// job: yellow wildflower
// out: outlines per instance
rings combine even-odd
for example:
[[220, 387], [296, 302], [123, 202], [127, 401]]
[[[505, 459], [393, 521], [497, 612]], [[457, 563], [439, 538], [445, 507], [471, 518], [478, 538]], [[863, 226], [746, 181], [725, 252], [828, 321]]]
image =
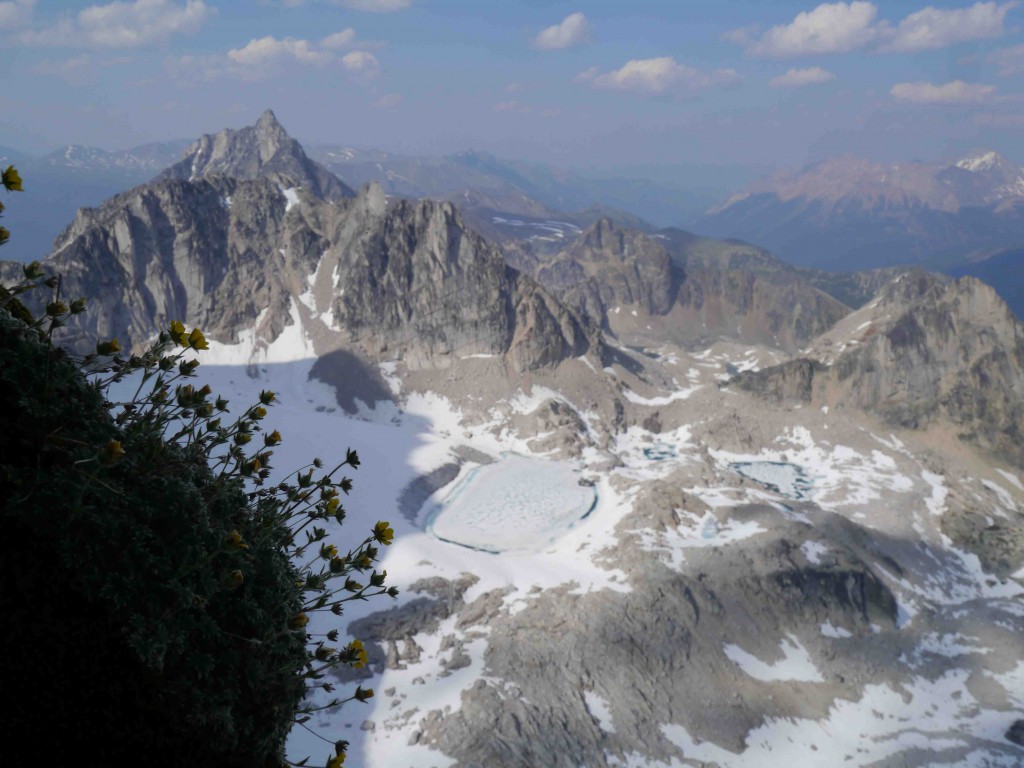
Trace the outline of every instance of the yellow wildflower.
[[198, 328], [194, 328], [189, 335], [187, 340], [190, 347], [197, 350], [207, 350], [209, 345], [202, 331]]
[[23, 191], [22, 184], [22, 179], [16, 170], [13, 165], [2, 172], [2, 184], [7, 190], [14, 191]]
[[175, 320], [170, 323], [169, 329], [169, 333], [172, 339], [179, 345], [183, 347], [188, 347], [188, 335], [186, 334], [185, 327], [180, 321]]
[[100, 456], [103, 463], [110, 464], [114, 463], [119, 460], [124, 456], [124, 451], [121, 443], [117, 440], [110, 440], [100, 452]]
[[373, 533], [373, 538], [380, 543], [385, 545], [389, 545], [393, 542], [394, 532], [388, 522], [380, 521], [374, 526]]
[[240, 533], [236, 530], [232, 530], [226, 535], [224, 542], [227, 547], [231, 549], [242, 550], [250, 548], [244, 541]]

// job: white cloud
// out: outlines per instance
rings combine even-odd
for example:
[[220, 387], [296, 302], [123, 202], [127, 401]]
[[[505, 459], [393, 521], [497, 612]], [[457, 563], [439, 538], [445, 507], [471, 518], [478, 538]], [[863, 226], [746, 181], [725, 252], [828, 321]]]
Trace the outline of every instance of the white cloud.
[[175, 34], [195, 33], [214, 12], [201, 0], [187, 0], [182, 4], [164, 0], [136, 0], [132, 2], [114, 2], [104, 5], [94, 5], [81, 10], [74, 16], [67, 16], [51, 27], [23, 32], [19, 39], [23, 44], [45, 46], [80, 46], [104, 48], [131, 48], [164, 41]]
[[883, 50], [900, 51], [914, 51], [941, 48], [960, 42], [995, 38], [1004, 35], [1004, 24], [1008, 12], [1020, 4], [1015, 1], [1000, 4], [993, 2], [978, 2], [967, 8], [944, 10], [928, 7], [906, 16], [893, 31], [892, 37], [885, 46]]
[[13, 27], [22, 25], [27, 23], [31, 20], [33, 9], [35, 4], [35, 0], [9, 0], [11, 1], [0, 2], [0, 26], [7, 27]]
[[264, 67], [282, 60], [291, 59], [304, 64], [325, 65], [334, 59], [333, 55], [330, 51], [318, 49], [307, 40], [288, 37], [281, 39], [267, 36], [259, 39], [253, 39], [244, 48], [228, 50], [227, 57], [233, 62], [244, 66]]
[[374, 101], [372, 105], [374, 109], [389, 109], [398, 105], [402, 100], [402, 95], [398, 93], [390, 93], [383, 95]]
[[660, 93], [671, 89], [680, 88], [693, 90], [714, 85], [722, 85], [736, 82], [741, 78], [733, 69], [721, 69], [710, 72], [699, 70], [676, 62], [671, 56], [629, 61], [619, 69], [602, 74], [595, 68], [589, 69], [577, 76], [577, 81], [588, 82], [595, 87], [653, 93]]
[[355, 30], [350, 27], [338, 32], [327, 36], [321, 42], [321, 47], [331, 50], [337, 50], [351, 46], [355, 40], [356, 35]]
[[506, 101], [500, 102], [494, 105], [493, 109], [495, 112], [514, 113], [520, 113], [527, 114], [532, 112], [532, 108], [515, 100]]
[[590, 24], [583, 13], [577, 12], [568, 16], [562, 21], [541, 31], [534, 39], [533, 43], [535, 47], [544, 50], [563, 49], [586, 41], [590, 34]]
[[999, 74], [1005, 76], [1024, 73], [1024, 44], [1021, 44], [1000, 50], [991, 55], [991, 60], [997, 65]]
[[31, 68], [33, 72], [46, 75], [53, 75], [71, 81], [93, 63], [91, 55], [83, 54], [71, 58], [60, 60], [43, 60], [37, 63]]
[[373, 54], [362, 50], [351, 51], [339, 58], [338, 50], [352, 45], [357, 35], [352, 28], [328, 35], [318, 42], [299, 38], [286, 37], [280, 39], [270, 36], [250, 40], [244, 47], [230, 50], [226, 53], [200, 56], [184, 56], [168, 59], [164, 64], [171, 74], [188, 81], [206, 80], [227, 77], [253, 81], [263, 79], [277, 73], [283, 64], [294, 63], [310, 66], [325, 67], [329, 65], [339, 65], [346, 71], [362, 79], [372, 78], [379, 72], [379, 62]]
[[925, 82], [900, 83], [893, 86], [890, 93], [897, 100], [920, 104], [975, 104], [983, 102], [995, 93], [995, 86], [972, 83], [957, 80], [938, 85]]
[[406, 9], [413, 4], [414, 0], [336, 0], [336, 4], [355, 10], [378, 13], [388, 13]]
[[828, 82], [835, 78], [834, 74], [820, 67], [812, 67], [800, 69], [790, 69], [784, 74], [769, 80], [769, 86], [774, 88], [787, 87], [799, 87]]
[[739, 28], [725, 35], [726, 40], [743, 46], [750, 55], [779, 58], [846, 52], [873, 47], [877, 50], [906, 52], [942, 48], [961, 42], [994, 38], [1004, 35], [1006, 17], [1010, 10], [1020, 5], [1020, 0], [977, 2], [967, 8], [939, 9], [929, 6], [910, 14], [894, 26], [887, 21], [877, 19], [878, 9], [875, 3], [864, 0], [849, 2], [824, 3], [809, 11], [800, 13], [789, 23], [772, 27], [760, 35], [756, 28]]
[[341, 60], [344, 68], [349, 72], [360, 77], [368, 79], [377, 75], [379, 71], [379, 62], [373, 54], [367, 51], [353, 51], [346, 54]]
[[744, 45], [751, 55], [781, 58], [806, 55], [846, 52], [860, 48], [874, 41], [879, 33], [879, 27], [875, 23], [878, 8], [871, 2], [856, 1], [848, 3], [841, 2], [821, 4], [811, 11], [799, 13], [790, 24], [773, 26], [757, 39], [750, 30], [736, 30], [727, 38]]
[[[389, 13], [403, 10], [412, 6], [415, 0], [331, 0], [332, 4], [349, 8], [355, 10], [378, 13]], [[305, 5], [306, 0], [282, 0], [284, 5], [288, 7], [296, 7]]]

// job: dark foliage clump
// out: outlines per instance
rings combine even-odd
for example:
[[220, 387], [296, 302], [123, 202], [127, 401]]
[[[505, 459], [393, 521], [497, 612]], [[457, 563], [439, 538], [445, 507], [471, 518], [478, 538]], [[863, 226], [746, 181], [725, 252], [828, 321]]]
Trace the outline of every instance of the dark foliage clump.
[[[336, 648], [337, 630], [314, 636], [306, 630], [311, 613], [341, 614], [345, 601], [395, 592], [373, 568], [380, 544], [389, 544], [394, 532], [381, 522], [364, 541], [344, 555], [324, 541], [328, 532], [316, 522], [345, 518], [339, 495], [352, 488], [349, 478], [332, 479], [337, 470], [359, 466], [354, 450], [330, 473], [317, 460], [269, 488], [270, 456], [282, 437], [259, 426], [276, 395], [268, 391], [228, 423], [228, 402], [188, 383], [198, 365], [195, 354], [208, 346], [201, 331], [173, 323], [144, 354], [122, 357], [116, 340], [98, 343], [97, 353], [77, 360], [51, 343], [52, 333], [70, 316], [85, 311], [84, 299], [67, 305], [59, 299], [59, 281], [28, 265], [23, 283], [0, 288], [0, 612], [3, 619], [0, 683], [8, 705], [2, 723], [4, 763], [114, 760], [155, 766], [281, 766], [288, 730], [314, 710], [372, 697], [372, 690], [359, 688], [347, 699], [316, 700], [312, 695], [334, 692], [322, 671], [339, 664], [363, 667], [367, 654], [358, 640]], [[58, 291], [37, 320], [18, 297], [33, 289]], [[116, 403], [111, 389], [129, 385], [135, 395]], [[328, 762], [336, 768], [345, 760], [341, 741]], [[364, 585], [353, 577], [371, 570]]]

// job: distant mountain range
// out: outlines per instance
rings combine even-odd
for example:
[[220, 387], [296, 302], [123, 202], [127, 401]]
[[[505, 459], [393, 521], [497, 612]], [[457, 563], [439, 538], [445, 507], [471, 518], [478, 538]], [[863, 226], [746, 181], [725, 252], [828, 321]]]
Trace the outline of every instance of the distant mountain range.
[[[361, 150], [339, 145], [312, 146], [307, 155], [357, 189], [371, 182], [379, 183], [387, 195], [412, 199], [446, 200], [458, 203], [467, 221], [479, 232], [494, 241], [534, 236], [558, 240], [573, 235], [607, 215], [621, 225], [642, 229], [679, 224], [703, 210], [714, 201], [709, 195], [640, 179], [596, 178], [539, 164], [505, 160], [486, 153], [469, 151], [440, 157], [420, 157], [375, 150]], [[129, 150], [110, 152], [93, 147], [70, 145], [39, 157], [11, 148], [0, 147], [0, 163], [17, 165], [25, 180], [26, 195], [10, 196], [8, 214], [18, 233], [5, 249], [4, 258], [25, 261], [41, 258], [51, 250], [53, 240], [80, 207], [95, 206], [111, 196], [145, 182], [175, 165], [177, 176], [187, 178], [192, 170], [179, 168], [182, 154], [192, 142], [184, 140], [142, 145]], [[239, 169], [221, 168], [222, 173]]]
[[357, 187], [376, 180], [389, 195], [411, 198], [447, 199], [458, 203], [466, 216], [482, 233], [501, 236], [516, 234], [493, 220], [497, 212], [517, 215], [529, 227], [531, 222], [558, 219], [584, 227], [609, 214], [620, 223], [640, 227], [678, 225], [695, 216], [714, 201], [705, 194], [686, 191], [684, 185], [672, 186], [646, 180], [622, 178], [598, 178], [541, 164], [506, 160], [485, 152], [468, 151], [440, 157], [415, 157], [373, 150], [365, 151], [343, 146], [320, 145], [310, 148], [309, 154], [339, 176]]
[[[877, 163], [850, 157], [833, 159], [757, 181], [708, 211], [709, 198], [665, 184], [633, 179], [600, 179], [540, 164], [506, 160], [487, 153], [471, 151], [436, 157], [424, 157], [320, 144], [302, 155], [355, 190], [376, 181], [388, 197], [456, 202], [467, 225], [496, 245], [528, 240], [553, 253], [602, 219], [610, 219], [616, 226], [654, 234], [660, 226], [683, 226], [714, 239], [737, 239], [766, 248], [793, 266], [829, 271], [848, 272], [914, 264], [955, 276], [974, 275], [993, 285], [1020, 318], [1024, 310], [1024, 168], [993, 151], [979, 150], [950, 163]], [[38, 158], [0, 147], [0, 163], [16, 163], [25, 179], [26, 194], [5, 197], [13, 236], [3, 256], [22, 261], [45, 256], [57, 235], [79, 207], [91, 206], [167, 171], [184, 180], [200, 172], [234, 175], [246, 169], [218, 166], [216, 158], [232, 155], [231, 147], [207, 145], [202, 157], [185, 141], [144, 145], [116, 153], [74, 144]]]
[[105, 199], [148, 180], [178, 160], [188, 141], [145, 144], [126, 151], [109, 152], [93, 147], [70, 145], [40, 157], [33, 156], [10, 148], [0, 147], [0, 163], [4, 166], [15, 164], [24, 179], [24, 194], [4, 196], [12, 237], [4, 249], [3, 257], [20, 261], [40, 260], [51, 251], [54, 239], [81, 207], [98, 205]]
[[739, 238], [762, 245], [795, 265], [831, 270], [867, 269], [913, 263], [957, 275], [970, 274], [989, 279], [1011, 303], [1019, 316], [1024, 314], [1024, 305], [1014, 292], [1019, 292], [1020, 276], [1006, 283], [1021, 263], [1019, 252], [1024, 245], [1024, 168], [991, 150], [979, 150], [950, 163], [876, 163], [849, 157], [820, 162], [797, 172], [786, 172], [754, 183], [691, 223], [694, 230], [709, 236]]

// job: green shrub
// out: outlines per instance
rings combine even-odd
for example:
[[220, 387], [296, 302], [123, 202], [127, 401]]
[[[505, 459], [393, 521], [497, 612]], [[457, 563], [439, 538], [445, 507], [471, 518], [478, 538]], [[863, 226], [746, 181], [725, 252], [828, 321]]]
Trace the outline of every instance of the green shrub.
[[[345, 601], [396, 593], [373, 568], [381, 546], [394, 536], [387, 523], [378, 523], [369, 536], [345, 555], [325, 543], [325, 519], [344, 520], [342, 498], [352, 482], [335, 474], [360, 462], [354, 450], [330, 472], [317, 460], [275, 485], [267, 485], [273, 448], [282, 437], [261, 427], [275, 394], [266, 392], [229, 422], [228, 403], [194, 384], [197, 351], [207, 347], [201, 331], [173, 323], [144, 355], [122, 356], [115, 340], [97, 344], [97, 353], [78, 360], [51, 344], [52, 332], [86, 305], [53, 298], [35, 319], [18, 298], [30, 290], [60, 289], [35, 263], [25, 268], [26, 280], [0, 292], [0, 615], [4, 618], [2, 688], [13, 715], [4, 716], [5, 741], [44, 760], [126, 758], [153, 766], [281, 766], [285, 739], [294, 722], [308, 718], [307, 692], [316, 687], [331, 692], [323, 671], [339, 663], [362, 667], [367, 658], [360, 642], [336, 647], [337, 630], [317, 638], [305, 630], [311, 612], [343, 613]], [[124, 403], [110, 403], [111, 384], [140, 381], [135, 397]], [[361, 689], [330, 706], [369, 698], [374, 692]], [[328, 764], [338, 767], [345, 759], [341, 741]]]

